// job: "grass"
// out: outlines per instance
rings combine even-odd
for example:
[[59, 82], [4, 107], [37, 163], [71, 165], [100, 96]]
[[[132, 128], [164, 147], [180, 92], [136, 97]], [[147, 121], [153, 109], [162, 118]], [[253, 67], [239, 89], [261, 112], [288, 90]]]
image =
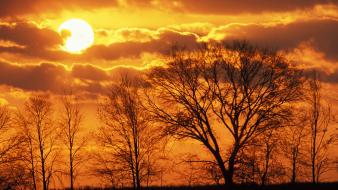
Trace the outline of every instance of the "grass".
[[[257, 185], [244, 185], [222, 186], [210, 185], [206, 186], [175, 186], [157, 187], [153, 187], [143, 188], [141, 189], [148, 190], [160, 190], [158, 189], [165, 190], [338, 190], [338, 182], [333, 182], [331, 183], [322, 183], [316, 184], [308, 183], [286, 184], [280, 184], [263, 186]], [[79, 190], [111, 190], [114, 188], [103, 188], [87, 187], [83, 187], [81, 188], [76, 189]], [[132, 188], [123, 188], [123, 190], [132, 190]]]

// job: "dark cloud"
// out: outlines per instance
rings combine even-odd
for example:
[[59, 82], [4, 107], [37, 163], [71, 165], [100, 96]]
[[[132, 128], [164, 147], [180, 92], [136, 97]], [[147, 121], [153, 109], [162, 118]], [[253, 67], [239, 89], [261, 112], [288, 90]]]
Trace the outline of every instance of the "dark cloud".
[[98, 67], [91, 65], [74, 65], [71, 70], [68, 70], [62, 65], [50, 63], [43, 63], [35, 65], [22, 65], [0, 62], [0, 85], [5, 85], [30, 91], [48, 91], [56, 93], [60, 93], [64, 89], [73, 88], [74, 91], [90, 93], [91, 94], [100, 94], [107, 93], [109, 86], [101, 84], [102, 81], [107, 83], [120, 81], [121, 76], [128, 74], [132, 77], [141, 75], [142, 71], [131, 68], [123, 67], [118, 67], [108, 70], [104, 70]]
[[220, 28], [215, 30], [209, 34], [210, 37], [215, 36], [222, 34], [225, 36], [225, 40], [241, 39], [245, 39], [249, 41], [264, 47], [279, 49], [292, 49], [296, 47], [303, 42], [310, 42], [315, 49], [326, 54], [327, 58], [333, 60], [338, 60], [338, 21], [330, 20], [323, 20], [319, 21], [298, 22], [285, 25], [282, 24], [274, 26], [268, 26], [252, 24], [250, 25], [233, 25], [226, 27]]
[[55, 12], [63, 10], [82, 9], [87, 9], [91, 10], [92, 9], [101, 8], [109, 6], [117, 6], [117, 0], [61, 0], [0, 0], [0, 17], [15, 17], [27, 14], [37, 14], [47, 12]]
[[41, 29], [32, 24], [22, 23], [18, 23], [14, 26], [4, 25], [0, 26], [0, 40], [10, 41], [23, 46], [23, 47], [0, 47], [0, 53], [3, 52], [18, 54], [24, 57], [37, 58], [49, 61], [84, 61], [100, 59], [107, 60], [115, 60], [124, 57], [132, 58], [135, 57], [139, 57], [143, 52], [167, 54], [172, 47], [176, 45], [180, 46], [184, 46], [187, 48], [192, 48], [196, 46], [198, 38], [198, 36], [192, 33], [184, 33], [166, 29], [162, 29], [158, 31], [153, 31], [148, 34], [144, 34], [137, 30], [130, 30], [126, 29], [126, 31], [122, 33], [123, 38], [128, 38], [132, 37], [136, 39], [140, 35], [149, 35], [149, 41], [143, 42], [126, 40], [126, 42], [113, 43], [107, 46], [105, 45], [95, 45], [86, 50], [83, 54], [72, 54], [62, 51], [58, 46], [62, 44], [62, 40], [58, 33], [48, 29]]
[[172, 3], [183, 10], [190, 12], [209, 14], [230, 14], [251, 13], [274, 12], [278, 12], [293, 11], [293, 10], [310, 8], [318, 4], [337, 4], [337, 0], [282, 0], [284, 1], [278, 0], [238, 0], [234, 1], [218, 0], [209, 1], [203, 0], [179, 0]]
[[[327, 58], [331, 60], [338, 60], [338, 25], [338, 21], [332, 20], [311, 20], [313, 21], [296, 22], [288, 24], [268, 25], [255, 24], [243, 25], [237, 24], [222, 26], [215, 28], [206, 36], [199, 36], [193, 33], [185, 32], [180, 32], [169, 29], [150, 30], [146, 29], [120, 29], [118, 35], [122, 38], [121, 42], [112, 43], [109, 45], [95, 45], [89, 48], [82, 54], [71, 54], [63, 51], [56, 47], [62, 43], [59, 35], [55, 32], [48, 29], [38, 28], [34, 24], [19, 23], [14, 26], [4, 25], [0, 25], [0, 40], [10, 41], [25, 47], [0, 47], [0, 52], [4, 52], [18, 54], [22, 56], [49, 61], [64, 62], [85, 62], [99, 60], [116, 60], [120, 58], [138, 58], [143, 53], [155, 53], [165, 55], [169, 53], [173, 46], [182, 46], [188, 49], [195, 49], [200, 43], [200, 39], [237, 40], [245, 39], [260, 46], [278, 49], [292, 49], [299, 46], [303, 42], [308, 42], [318, 51], [325, 53]], [[138, 42], [137, 39], [143, 39]]]
[[43, 63], [39, 65], [23, 66], [0, 62], [0, 84], [2, 84], [19, 88], [26, 90], [40, 91], [48, 91], [46, 90], [55, 91], [62, 86], [67, 82], [67, 75], [64, 67], [52, 64], [47, 63]]
[[102, 45], [97, 45], [90, 48], [82, 55], [86, 59], [101, 59], [112, 60], [117, 59], [123, 57], [139, 57], [143, 52], [153, 53], [168, 54], [170, 50], [173, 46], [183, 46], [189, 49], [195, 48], [197, 45], [198, 36], [194, 34], [190, 33], [182, 33], [170, 30], [162, 30], [153, 40], [146, 42], [129, 42], [113, 43], [108, 46]]
[[337, 84], [338, 82], [338, 69], [337, 69], [332, 72], [328, 72], [321, 68], [317, 68], [319, 67], [315, 68], [309, 69], [304, 69], [303, 72], [304, 76], [308, 78], [312, 78], [313, 76], [313, 72], [315, 71], [318, 75], [318, 79], [323, 82], [334, 84]]
[[19, 45], [25, 46], [27, 48], [37, 49], [52, 48], [62, 43], [62, 39], [58, 33], [52, 30], [44, 28], [39, 29], [36, 25], [23, 22], [15, 22], [17, 23], [13, 23], [0, 25], [0, 39], [6, 41], [10, 41], [15, 43]]
[[110, 78], [108, 74], [105, 70], [100, 69], [92, 65], [87, 64], [85, 65], [74, 65], [72, 68], [72, 76], [76, 78], [87, 80], [98, 81], [107, 80], [111, 79]]
[[206, 0], [178, 0], [174, 1], [170, 0], [126, 0], [122, 1], [114, 0], [48, 0], [0, 0], [0, 17], [15, 17], [30, 14], [37, 14], [49, 12], [56, 12], [64, 10], [72, 10], [76, 9], [91, 10], [110, 7], [128, 7], [132, 6], [135, 7], [170, 10], [182, 12], [186, 12], [206, 14], [233, 14], [250, 13], [273, 12], [279, 12], [310, 8], [319, 4], [337, 4], [337, 0], [286, 0], [282, 1], [278, 0], [239, 0], [235, 1], [217, 0], [208, 1]]

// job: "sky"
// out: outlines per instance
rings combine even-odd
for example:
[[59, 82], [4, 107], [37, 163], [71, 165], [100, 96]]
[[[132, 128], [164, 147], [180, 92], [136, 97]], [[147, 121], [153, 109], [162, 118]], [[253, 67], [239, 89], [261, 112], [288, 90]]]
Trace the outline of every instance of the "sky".
[[[215, 0], [61, 0], [0, 0], [0, 104], [12, 106], [21, 104], [32, 92], [45, 92], [55, 95], [62, 93], [62, 89], [71, 88], [78, 94], [87, 105], [87, 112], [95, 114], [95, 103], [99, 97], [107, 92], [110, 82], [118, 80], [121, 73], [129, 73], [137, 75], [154, 66], [162, 64], [164, 57], [170, 52], [170, 48], [177, 45], [193, 48], [204, 42], [209, 42], [233, 40], [247, 40], [259, 46], [274, 49], [285, 53], [294, 62], [296, 66], [307, 71], [314, 69], [319, 70], [325, 91], [330, 93], [325, 94], [325, 98], [332, 103], [338, 95], [338, 0], [239, 0], [233, 1]], [[59, 33], [58, 29], [62, 23], [74, 17], [86, 21], [92, 28], [94, 32], [94, 41], [93, 45], [79, 53], [72, 53], [62, 48], [67, 37]], [[93, 124], [96, 116], [88, 116], [88, 123]]]
[[[12, 99], [20, 98], [14, 93], [21, 93], [23, 97], [25, 93], [36, 91], [47, 91], [53, 93], [60, 93], [60, 89], [66, 88], [70, 85], [89, 99], [95, 98], [106, 91], [109, 81], [116, 80], [118, 73], [131, 72], [136, 74], [155, 65], [161, 64], [163, 56], [168, 54], [172, 46], [177, 45], [188, 47], [194, 47], [200, 43], [207, 42], [238, 39], [247, 40], [262, 47], [270, 48], [286, 52], [298, 66], [304, 69], [318, 69], [322, 74], [322, 80], [332, 85], [336, 85], [338, 78], [338, 1], [334, 0], [288, 0], [282, 1], [246, 0], [228, 1], [214, 0], [210, 1], [202, 0], [88, 0], [54, 0], [50, 1], [38, 0], [24, 1], [18, 0], [0, 1], [0, 83], [2, 90], [1, 101], [10, 103]], [[59, 26], [65, 21], [72, 18], [78, 18], [84, 20], [93, 28], [95, 37], [93, 45], [79, 54], [68, 52], [61, 48], [66, 39], [58, 31]]]

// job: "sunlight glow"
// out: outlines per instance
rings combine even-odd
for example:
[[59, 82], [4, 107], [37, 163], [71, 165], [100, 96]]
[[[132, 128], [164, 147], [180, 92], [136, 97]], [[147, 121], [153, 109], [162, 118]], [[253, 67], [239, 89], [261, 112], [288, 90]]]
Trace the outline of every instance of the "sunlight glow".
[[66, 51], [72, 53], [82, 53], [82, 51], [86, 49], [92, 45], [94, 41], [94, 33], [92, 28], [86, 21], [79, 19], [71, 19], [66, 21], [61, 24], [58, 30], [59, 33], [65, 41], [63, 45], [61, 48]]

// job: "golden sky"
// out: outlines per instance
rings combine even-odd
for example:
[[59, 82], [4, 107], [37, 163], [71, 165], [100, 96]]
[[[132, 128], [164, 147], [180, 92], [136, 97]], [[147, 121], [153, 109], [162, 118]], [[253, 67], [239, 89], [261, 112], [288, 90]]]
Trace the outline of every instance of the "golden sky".
[[[107, 82], [116, 79], [116, 75], [122, 71], [143, 72], [138, 70], [148, 68], [161, 62], [161, 56], [166, 55], [173, 45], [181, 45], [192, 49], [202, 42], [238, 39], [245, 39], [261, 46], [286, 51], [299, 66], [306, 69], [316, 68], [322, 72], [322, 77], [325, 82], [334, 84], [338, 82], [338, 72], [337, 68], [338, 56], [338, 5], [336, 0], [288, 0], [284, 1], [246, 0], [230, 1], [214, 0], [97, 0], [53, 0], [49, 1], [41, 0], [24, 1], [20, 0], [0, 1], [0, 84], [6, 87], [24, 91], [48, 91], [56, 93], [62, 88], [71, 84], [89, 97], [93, 97], [105, 91]], [[58, 32], [59, 26], [65, 21], [72, 18], [79, 18], [89, 23], [94, 31], [95, 37], [94, 44], [80, 54], [75, 54], [65, 51], [61, 47], [65, 40]]]
[[[39, 91], [48, 92], [52, 94], [59, 94], [62, 90], [71, 86], [82, 97], [84, 101], [95, 102], [98, 96], [106, 93], [110, 82], [118, 79], [120, 73], [127, 72], [134, 74], [138, 74], [154, 65], [161, 64], [162, 57], [168, 54], [172, 46], [179, 45], [194, 49], [201, 42], [208, 42], [239, 39], [244, 39], [261, 46], [285, 52], [295, 63], [299, 67], [305, 70], [316, 69], [320, 71], [325, 87], [331, 91], [330, 101], [338, 96], [338, 0], [239, 0], [233, 1], [213, 0], [49, 0], [0, 0], [0, 103], [12, 105], [22, 103], [29, 93]], [[73, 54], [61, 48], [66, 39], [58, 31], [59, 26], [64, 22], [74, 17], [86, 21], [92, 28], [94, 32], [94, 44], [81, 53]], [[93, 106], [87, 106], [92, 110], [88, 113], [95, 113]], [[89, 123], [93, 123], [94, 115]]]

